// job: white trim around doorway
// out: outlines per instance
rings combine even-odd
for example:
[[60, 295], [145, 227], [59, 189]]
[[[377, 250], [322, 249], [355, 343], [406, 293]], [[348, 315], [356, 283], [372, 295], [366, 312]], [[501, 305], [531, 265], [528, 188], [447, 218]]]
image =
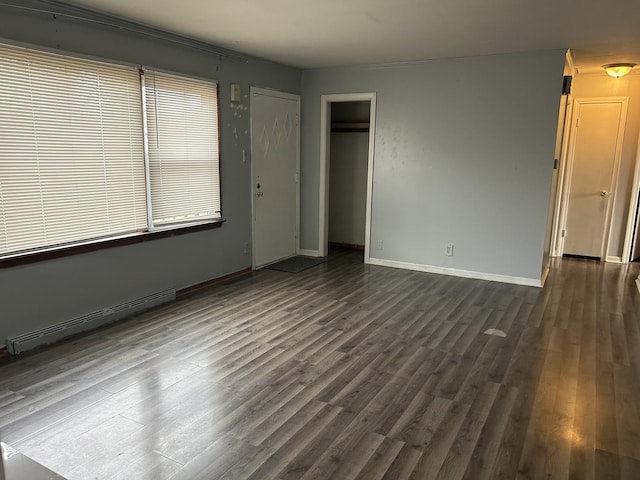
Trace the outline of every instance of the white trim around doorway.
[[635, 224], [639, 208], [638, 201], [640, 193], [640, 136], [638, 139], [638, 144], [637, 153], [635, 161], [634, 175], [630, 197], [629, 210], [622, 256], [622, 262], [627, 263], [633, 260], [631, 257], [632, 253], [633, 243], [636, 226]]
[[364, 263], [370, 263], [370, 246], [373, 178], [376, 102], [376, 93], [371, 93], [329, 94], [321, 96], [320, 150], [319, 212], [319, 256], [327, 256], [328, 250], [328, 223], [329, 201], [329, 170], [330, 166], [329, 157], [330, 153], [331, 103], [338, 102], [370, 101], [370, 114], [367, 185]]
[[563, 128], [563, 132], [558, 169], [558, 181], [556, 193], [556, 198], [550, 252], [551, 257], [561, 257], [564, 241], [562, 234], [562, 222], [566, 213], [563, 202], [565, 201], [564, 194], [564, 190], [567, 179], [567, 167], [570, 147], [569, 146], [572, 132], [573, 106], [574, 100], [572, 96], [568, 94], [565, 118], [565, 123]]

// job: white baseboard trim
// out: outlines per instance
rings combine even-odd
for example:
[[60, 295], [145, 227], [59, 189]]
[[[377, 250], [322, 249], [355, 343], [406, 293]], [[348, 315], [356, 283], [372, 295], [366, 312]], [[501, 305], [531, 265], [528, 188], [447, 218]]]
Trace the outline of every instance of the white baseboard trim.
[[541, 279], [537, 279], [494, 274], [441, 267], [403, 262], [374, 258], [370, 258], [369, 263], [374, 265], [412, 270], [424, 272], [455, 276], [475, 279], [492, 281], [520, 285], [538, 287], [542, 287], [542, 283]]
[[321, 256], [319, 251], [318, 250], [314, 250], [298, 249], [298, 255], [302, 255], [312, 257], [319, 257]]
[[618, 256], [606, 256], [605, 261], [608, 263], [622, 263], [622, 258]]

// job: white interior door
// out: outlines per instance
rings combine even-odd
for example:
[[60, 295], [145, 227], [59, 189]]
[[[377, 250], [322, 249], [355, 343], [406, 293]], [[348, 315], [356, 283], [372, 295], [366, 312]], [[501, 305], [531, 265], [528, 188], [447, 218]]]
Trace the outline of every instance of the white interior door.
[[254, 267], [260, 267], [281, 259], [295, 255], [297, 250], [298, 217], [299, 109], [299, 96], [272, 91], [251, 88], [251, 141], [253, 181], [253, 251]]
[[613, 179], [618, 151], [621, 140], [621, 126], [624, 103], [620, 101], [588, 103], [577, 101], [576, 124], [566, 224], [566, 235], [563, 253], [592, 257], [600, 257], [604, 256], [603, 247], [606, 234], [608, 214], [612, 200]]

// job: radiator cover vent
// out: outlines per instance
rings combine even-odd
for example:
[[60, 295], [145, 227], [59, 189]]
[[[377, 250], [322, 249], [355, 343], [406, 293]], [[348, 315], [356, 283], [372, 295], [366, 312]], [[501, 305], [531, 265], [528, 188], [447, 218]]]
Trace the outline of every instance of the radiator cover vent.
[[13, 337], [7, 339], [7, 351], [12, 355], [27, 351], [41, 345], [49, 344], [69, 336], [83, 331], [90, 330], [164, 303], [176, 300], [176, 290], [167, 290], [148, 295], [140, 298], [92, 312], [49, 326], [21, 335]]

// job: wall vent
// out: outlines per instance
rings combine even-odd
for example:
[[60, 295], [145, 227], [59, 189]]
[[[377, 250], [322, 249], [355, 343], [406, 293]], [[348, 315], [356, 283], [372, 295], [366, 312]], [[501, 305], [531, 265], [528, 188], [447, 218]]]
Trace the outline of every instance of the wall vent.
[[74, 334], [101, 326], [164, 303], [176, 300], [176, 290], [167, 290], [152, 294], [120, 304], [82, 315], [60, 323], [7, 339], [7, 351], [13, 355], [29, 350], [42, 345], [49, 344]]

